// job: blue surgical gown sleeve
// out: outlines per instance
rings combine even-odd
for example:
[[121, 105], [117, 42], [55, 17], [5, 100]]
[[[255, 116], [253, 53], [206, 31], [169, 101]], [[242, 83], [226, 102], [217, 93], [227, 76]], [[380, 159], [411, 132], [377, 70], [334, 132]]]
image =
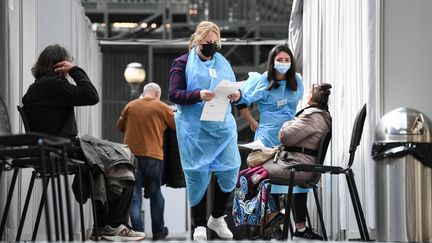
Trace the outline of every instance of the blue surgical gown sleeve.
[[296, 79], [298, 86], [297, 92], [298, 96], [298, 100], [301, 100], [304, 94], [304, 85], [302, 79], [302, 77], [300, 73], [296, 73]]
[[268, 91], [266, 89], [268, 85], [267, 77], [266, 73], [262, 74], [255, 72], [251, 72], [247, 74], [249, 75], [249, 76], [245, 83], [241, 86], [242, 97], [239, 103], [237, 104], [244, 104], [249, 105], [254, 102], [264, 97]]

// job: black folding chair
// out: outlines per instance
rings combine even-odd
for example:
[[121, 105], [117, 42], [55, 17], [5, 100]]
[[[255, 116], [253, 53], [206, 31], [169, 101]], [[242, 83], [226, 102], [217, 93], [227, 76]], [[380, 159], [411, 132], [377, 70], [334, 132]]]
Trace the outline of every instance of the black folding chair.
[[[305, 182], [304, 181], [305, 185], [300, 186], [290, 182], [290, 181], [284, 181], [276, 179], [270, 179], [269, 191], [271, 191], [271, 185], [283, 185], [288, 186], [287, 196], [285, 198], [285, 211], [283, 233], [283, 239], [287, 239], [288, 231], [288, 227], [292, 235], [292, 229], [291, 225], [290, 214], [292, 207], [292, 203], [291, 203], [293, 191], [293, 187], [297, 186], [301, 188], [312, 188], [313, 190], [315, 201], [317, 205], [317, 209], [320, 220], [323, 233], [323, 239], [327, 240], [326, 232], [322, 215], [322, 213], [318, 198], [318, 194], [317, 192], [319, 188], [317, 184], [320, 180], [321, 174], [317, 173], [309, 180]], [[315, 164], [307, 164], [313, 166], [318, 165], [322, 165], [326, 156], [327, 151], [332, 135], [331, 130], [328, 130], [324, 135], [320, 141], [319, 146], [317, 152], [316, 160]], [[265, 225], [266, 213], [267, 209], [264, 212], [264, 221], [263, 225]], [[292, 182], [294, 178], [293, 173], [291, 173], [291, 182]], [[311, 224], [308, 214], [307, 215], [308, 222], [310, 226]], [[262, 227], [262, 236], [264, 231], [264, 227]], [[267, 205], [264, 206], [267, 207]]]
[[[23, 214], [25, 214], [27, 210], [31, 193], [34, 183], [34, 179], [36, 175], [35, 171], [37, 171], [41, 176], [43, 184], [42, 203], [43, 201], [48, 209], [48, 201], [45, 200], [47, 192], [48, 179], [47, 175], [52, 176], [53, 170], [49, 172], [48, 169], [50, 160], [54, 154], [62, 156], [64, 150], [62, 149], [63, 145], [69, 143], [69, 140], [55, 137], [50, 137], [44, 134], [36, 133], [29, 133], [25, 134], [20, 134], [0, 135], [0, 159], [3, 163], [3, 167], [14, 171], [11, 183], [9, 187], [6, 202], [1, 221], [0, 230], [0, 239], [4, 231], [5, 226], [19, 170], [23, 168], [31, 168], [36, 169], [33, 172], [32, 177], [27, 195]], [[51, 233], [50, 226], [51, 224], [49, 212], [47, 209], [45, 214], [47, 227], [48, 240], [51, 240]], [[53, 200], [55, 197], [55, 192], [53, 188]], [[60, 238], [58, 236], [58, 231], [56, 231], [56, 238]]]
[[[43, 189], [40, 209], [46, 204], [46, 208], [48, 208], [47, 189], [49, 178], [60, 174], [61, 168], [67, 173], [67, 164], [65, 161], [67, 153], [65, 148], [70, 144], [70, 139], [61, 138], [39, 133], [11, 134], [9, 116], [6, 106], [0, 96], [0, 163], [1, 165], [0, 178], [4, 170], [13, 170], [12, 180], [7, 195], [5, 208], [1, 217], [0, 232], [0, 240], [4, 231], [9, 210], [19, 170], [25, 168], [33, 168], [32, 174], [17, 235], [16, 241], [19, 241], [30, 200], [31, 194], [34, 184], [34, 180], [37, 175], [42, 178]], [[54, 209], [62, 208], [61, 189], [60, 182], [58, 179], [57, 192], [53, 182], [52, 190]], [[51, 241], [51, 218], [48, 210], [45, 210], [46, 215], [47, 233], [48, 240]], [[41, 210], [38, 211], [37, 221], [32, 238], [34, 242], [41, 215]], [[59, 233], [59, 222], [55, 221], [56, 236], [56, 240], [60, 240]], [[69, 228], [72, 229], [70, 206], [68, 208], [68, 216]], [[70, 230], [69, 240], [73, 240], [72, 230]], [[62, 240], [65, 240], [64, 229], [62, 232]], [[66, 192], [67, 196], [66, 199], [69, 197], [67, 189]], [[57, 220], [57, 214], [53, 219]], [[60, 224], [64, 223], [62, 218]], [[57, 198], [59, 204], [57, 207]]]
[[[60, 205], [62, 202], [60, 186], [60, 180], [59, 175], [63, 174], [66, 196], [67, 218], [69, 234], [69, 240], [73, 240], [72, 218], [71, 213], [71, 206], [69, 188], [68, 175], [76, 174], [78, 177], [79, 190], [80, 198], [83, 199], [82, 186], [82, 168], [89, 173], [90, 185], [90, 191], [94, 224], [97, 225], [96, 211], [95, 206], [93, 186], [93, 178], [91, 172], [91, 168], [83, 161], [70, 158], [65, 154], [63, 161], [59, 161], [56, 166], [58, 171], [57, 176], [57, 186], [59, 198], [58, 197]], [[57, 220], [57, 212], [59, 216], [60, 228], [62, 235], [62, 241], [65, 237], [63, 219], [63, 209], [58, 207], [58, 213], [56, 208], [54, 208], [55, 215], [54, 219]], [[81, 237], [82, 241], [85, 241], [85, 231], [82, 199], [79, 202], [81, 231]], [[30, 127], [25, 113], [21, 106], [16, 106], [19, 112], [26, 132], [30, 132]], [[42, 200], [41, 200], [38, 212], [38, 216], [36, 219], [32, 240], [34, 241], [36, 236], [37, 230], [39, 225], [40, 217], [44, 204]], [[22, 229], [25, 219], [25, 214], [27, 209], [25, 204], [17, 234], [16, 241], [19, 241]], [[28, 192], [28, 201], [30, 198], [32, 188], [29, 187]], [[30, 183], [31, 186], [35, 178], [33, 176]], [[97, 240], [98, 233], [97, 228], [95, 232]], [[64, 168], [61, 172], [60, 168]], [[54, 226], [58, 227], [58, 223]], [[67, 151], [66, 146], [64, 151]], [[42, 199], [46, 201], [46, 198]]]
[[[355, 152], [360, 142], [366, 115], [366, 103], [359, 112], [356, 117], [353, 128], [349, 151], [350, 156], [346, 167], [344, 168], [337, 166], [331, 166], [312, 164], [300, 164], [292, 166], [290, 171], [291, 173], [289, 183], [288, 197], [286, 207], [286, 209], [291, 208], [292, 193], [292, 189], [295, 184], [294, 179], [293, 181], [296, 172], [312, 172], [322, 174], [328, 173], [332, 175], [338, 175], [342, 174], [346, 176], [347, 183], [357, 222], [361, 238], [364, 241], [370, 241], [366, 223], [360, 201], [357, 189], [355, 182], [353, 170], [351, 168], [354, 161]], [[315, 195], [315, 199], [318, 209], [318, 213], [320, 217], [322, 226], [325, 231], [324, 224], [322, 220], [322, 210], [320, 209], [319, 202]], [[288, 239], [288, 230], [284, 224], [283, 239]], [[285, 225], [290, 221], [290, 215], [288, 212], [285, 219]], [[324, 237], [326, 239], [326, 234], [323, 230]], [[314, 190], [314, 196], [316, 193], [315, 188]]]

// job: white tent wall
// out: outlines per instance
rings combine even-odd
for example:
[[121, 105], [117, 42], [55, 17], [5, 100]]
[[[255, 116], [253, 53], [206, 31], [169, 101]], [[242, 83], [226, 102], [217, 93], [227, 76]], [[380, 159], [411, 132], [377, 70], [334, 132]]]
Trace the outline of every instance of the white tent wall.
[[[24, 5], [20, 0], [11, 0], [8, 2], [9, 44], [9, 62], [8, 64], [9, 78], [0, 82], [6, 82], [8, 98], [6, 102], [9, 113], [12, 133], [18, 133], [23, 132], [23, 130], [16, 106], [20, 104], [20, 100], [24, 91], [24, 86], [28, 86], [32, 79], [30, 69], [36, 57], [36, 20], [36, 2], [30, 1]], [[2, 240], [14, 241], [26, 191], [29, 184], [29, 179], [31, 174], [31, 170], [20, 170], [14, 193], [3, 238]], [[8, 176], [6, 183], [8, 188], [2, 188], [2, 195], [6, 195], [12, 176], [12, 172], [7, 172]], [[33, 215], [35, 206], [31, 206], [28, 213], [30, 221], [34, 221], [30, 215]], [[40, 187], [35, 187], [35, 193], [40, 199]], [[31, 203], [36, 205], [35, 196]], [[29, 239], [28, 235], [26, 230], [25, 235], [25, 239]], [[0, 200], [5, 201], [7, 197], [2, 197]], [[2, 210], [4, 209], [4, 204], [2, 204]], [[28, 223], [25, 228], [29, 228]]]
[[[71, 8], [72, 16], [71, 27], [73, 35], [71, 36], [72, 40], [71, 53], [75, 59], [75, 64], [81, 67], [86, 71], [100, 95], [100, 99], [102, 99], [102, 55], [96, 35], [92, 30], [90, 20], [86, 17], [84, 9], [79, 0], [70, 1], [72, 5]], [[79, 136], [86, 134], [90, 134], [95, 137], [102, 138], [102, 106], [100, 103], [95, 106], [88, 106], [83, 109], [82, 107], [76, 109], [76, 116], [79, 121], [77, 125], [78, 125]]]
[[[30, 71], [40, 52], [48, 45], [56, 43], [66, 47], [75, 58], [74, 63], [84, 68], [101, 95], [101, 53], [95, 35], [90, 27], [90, 23], [86, 16], [79, 0], [37, 0], [33, 1], [19, 0], [7, 0], [8, 24], [9, 60], [8, 64], [9, 78], [0, 80], [2, 87], [7, 87], [7, 104], [11, 120], [12, 132], [17, 133], [23, 132], [19, 115], [15, 107], [21, 103], [21, 99], [28, 87], [34, 80]], [[31, 173], [30, 169], [20, 171], [4, 235], [2, 240], [10, 241], [15, 240], [16, 231]], [[101, 137], [101, 104], [90, 107], [81, 107], [76, 109], [76, 116], [78, 128], [80, 135], [88, 133], [96, 137]], [[37, 179], [21, 240], [30, 240], [39, 201], [41, 194], [40, 180]], [[78, 205], [72, 195], [71, 199], [73, 203], [75, 239], [79, 239], [79, 230]], [[8, 172], [6, 176], [2, 176], [0, 195], [7, 195], [7, 187], [10, 182], [12, 173]], [[85, 204], [86, 228], [91, 230], [91, 214], [89, 203]], [[43, 217], [42, 219], [37, 240], [43, 240], [47, 238]], [[0, 205], [3, 210], [6, 197], [0, 197]], [[70, 177], [70, 182], [74, 179]]]
[[[374, 228], [374, 186], [373, 161], [369, 153], [373, 142], [373, 131], [380, 113], [379, 52], [379, 30], [380, 2], [373, 0], [364, 1], [358, 0], [336, 0], [332, 1], [318, 0], [304, 0], [303, 11], [303, 77], [307, 88], [313, 83], [327, 82], [333, 85], [330, 101], [330, 109], [333, 119], [333, 135], [330, 155], [326, 163], [333, 165], [344, 166], [347, 160], [352, 128], [355, 116], [365, 102], [368, 112], [360, 145], [356, 153], [356, 158], [353, 166], [356, 182], [369, 230]], [[324, 213], [328, 233], [332, 239], [359, 238], [359, 234], [356, 221], [344, 176], [322, 176], [322, 190]]]

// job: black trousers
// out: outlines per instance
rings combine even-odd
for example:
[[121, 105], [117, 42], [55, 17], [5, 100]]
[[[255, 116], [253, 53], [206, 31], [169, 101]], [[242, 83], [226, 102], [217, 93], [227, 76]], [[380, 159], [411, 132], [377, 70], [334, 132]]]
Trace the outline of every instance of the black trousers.
[[134, 187], [126, 187], [128, 188], [123, 188], [123, 192], [120, 196], [113, 194], [106, 196], [111, 199], [107, 201], [106, 205], [103, 205], [100, 201], [96, 203], [96, 214], [98, 222], [98, 227], [102, 229], [105, 225], [109, 225], [112, 227], [117, 227], [121, 224], [127, 225], [129, 221], [130, 210], [131, 208], [131, 203]]
[[306, 222], [307, 202], [307, 193], [295, 193], [297, 194], [293, 194], [294, 202], [294, 219], [295, 223], [302, 223]]
[[[132, 199], [134, 188], [133, 186], [129, 187], [124, 187], [122, 191], [121, 195], [115, 194], [106, 189], [107, 196], [107, 200], [105, 204], [100, 201], [96, 201], [96, 207], [97, 227], [102, 228], [107, 225], [109, 225], [112, 227], [117, 227], [121, 224], [128, 224], [129, 220]], [[80, 146], [78, 139], [76, 139], [73, 144], [68, 150], [68, 156], [75, 159], [86, 161], [85, 157]], [[75, 196], [78, 200], [82, 200], [85, 202], [89, 196], [90, 179], [85, 177], [90, 173], [83, 173], [83, 178], [82, 182], [84, 186], [84, 193], [89, 195], [84, 195], [84, 199], [80, 199], [77, 195], [77, 190], [76, 188], [80, 185], [76, 185], [78, 181], [75, 177], [74, 179], [73, 186]], [[91, 171], [93, 175], [100, 173], [99, 169], [95, 169]]]
[[[224, 215], [227, 202], [232, 192], [223, 192], [217, 182], [213, 183], [214, 187], [213, 205], [212, 209], [211, 214], [214, 218], [218, 218]], [[207, 213], [206, 206], [207, 205], [206, 194], [205, 194], [199, 203], [191, 208], [192, 218], [194, 227], [201, 226], [207, 226], [207, 221], [206, 217]]]

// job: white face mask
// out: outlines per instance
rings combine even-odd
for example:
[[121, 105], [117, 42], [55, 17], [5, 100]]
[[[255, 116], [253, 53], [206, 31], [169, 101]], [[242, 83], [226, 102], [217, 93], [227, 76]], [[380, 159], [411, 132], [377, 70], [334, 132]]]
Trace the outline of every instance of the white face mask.
[[275, 62], [274, 65], [274, 67], [278, 73], [283, 74], [284, 74], [290, 69], [291, 65], [291, 63], [285, 63], [279, 62]]

